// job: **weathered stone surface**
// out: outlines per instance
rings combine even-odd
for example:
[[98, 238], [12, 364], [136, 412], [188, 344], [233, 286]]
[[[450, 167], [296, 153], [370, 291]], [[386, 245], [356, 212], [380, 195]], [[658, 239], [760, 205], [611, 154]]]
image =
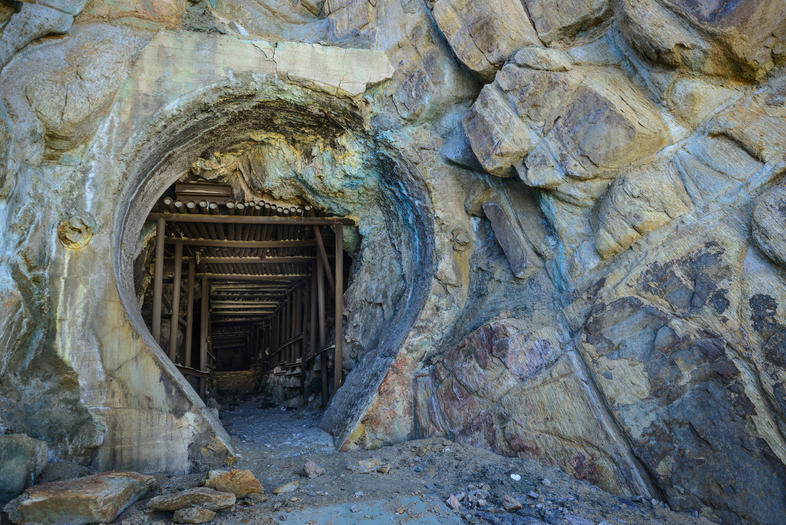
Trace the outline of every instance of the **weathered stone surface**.
[[683, 187], [677, 171], [665, 162], [661, 162], [637, 168], [626, 172], [618, 177], [597, 204], [594, 220], [595, 248], [603, 259], [612, 256], [626, 249], [636, 240], [688, 211], [691, 206], [691, 201]]
[[511, 266], [511, 270], [516, 277], [521, 278], [525, 277], [527, 269], [532, 267], [533, 261], [529, 254], [530, 250], [526, 238], [514, 218], [507, 214], [505, 209], [495, 202], [488, 201], [483, 204], [483, 212], [490, 221], [496, 237], [502, 248]]
[[248, 470], [242, 470], [234, 469], [230, 471], [218, 471], [214, 470], [209, 472], [204, 486], [212, 488], [220, 492], [229, 492], [240, 498], [253, 493], [262, 493], [263, 489], [260, 483], [254, 475]]
[[617, 5], [623, 31], [631, 45], [651, 59], [675, 66], [715, 75], [729, 74], [746, 78], [760, 78], [774, 65], [771, 51], [776, 42], [783, 39], [786, 31], [786, 7], [777, 0], [757, 2], [746, 0], [739, 0], [722, 5], [699, 5], [693, 2], [677, 0], [619, 0]]
[[112, 522], [123, 510], [146, 494], [155, 483], [155, 477], [131, 472], [107, 472], [101, 474], [70, 480], [41, 484], [27, 490], [23, 495], [6, 505], [4, 509], [14, 523], [71, 524], [75, 525], [100, 522]]
[[658, 110], [635, 86], [619, 73], [603, 75], [577, 68], [562, 72], [535, 70], [508, 63], [498, 74], [493, 84], [486, 86], [465, 119], [464, 126], [475, 154], [485, 169], [493, 174], [504, 175], [510, 167], [515, 165], [519, 175], [529, 186], [553, 189], [570, 179], [591, 179], [628, 165], [634, 160], [651, 155], [666, 144], [668, 133]]
[[437, 0], [432, 7], [434, 19], [459, 59], [483, 79], [490, 80], [505, 60], [518, 48], [524, 45], [540, 45], [539, 39], [521, 2], [517, 0], [493, 0], [482, 3], [464, 0]]
[[786, 186], [781, 185], [771, 189], [758, 199], [753, 211], [752, 222], [752, 236], [757, 245], [768, 258], [780, 265], [786, 267], [786, 225]]
[[786, 75], [775, 75], [759, 90], [750, 96], [742, 99], [735, 105], [718, 115], [709, 125], [711, 132], [726, 134], [744, 147], [751, 155], [764, 162], [776, 162], [784, 160], [783, 130], [786, 125]]
[[48, 461], [48, 448], [45, 442], [40, 441], [23, 434], [6, 434], [0, 436], [0, 504], [4, 504], [20, 494], [23, 490], [31, 485], [42, 472]]
[[[516, 320], [498, 320], [483, 326], [471, 334], [434, 366], [429, 376], [421, 376], [416, 384], [416, 409], [418, 423], [425, 435], [446, 435], [457, 440], [505, 454], [513, 454], [557, 465], [574, 475], [619, 493], [648, 492], [647, 483], [637, 470], [631, 457], [627, 456], [620, 437], [610, 434], [602, 407], [583, 374], [575, 356], [571, 354], [558, 358], [560, 351], [557, 343], [550, 337], [542, 338], [537, 334], [521, 328]], [[581, 413], [593, 413], [591, 418], [581, 417]], [[553, 418], [555, 411], [562, 417]]]
[[573, 36], [579, 31], [597, 23], [606, 15], [609, 7], [608, 0], [571, 0], [564, 2], [555, 2], [548, 0], [525, 0], [528, 12], [540, 38], [544, 43], [548, 44], [555, 40]]
[[33, 136], [40, 132], [44, 133], [50, 156], [73, 148], [85, 142], [95, 131], [101, 119], [106, 113], [116, 91], [124, 81], [132, 60], [147, 40], [147, 35], [139, 35], [126, 28], [120, 28], [106, 24], [91, 24], [76, 26], [62, 44], [54, 48], [43, 47], [24, 54], [6, 70], [2, 83], [4, 90], [3, 98], [14, 115], [15, 123], [21, 128], [18, 132]]
[[16, 53], [29, 43], [41, 37], [51, 34], [62, 34], [68, 32], [73, 22], [73, 16], [58, 10], [40, 4], [28, 3], [23, 3], [19, 12], [12, 15], [0, 35], [0, 68], [4, 67]]
[[[756, 409], [747, 394], [732, 351], [717, 333], [702, 329], [632, 297], [623, 297], [611, 303], [596, 305], [582, 335], [581, 349], [616, 418], [632, 441], [638, 457], [646, 464], [674, 508], [693, 508], [703, 505], [713, 507], [728, 521], [746, 519], [761, 523], [776, 524], [784, 511], [784, 484], [786, 469], [766, 442], [753, 432]], [[675, 435], [682, 446], [672, 446]]]
[[504, 93], [493, 83], [483, 89], [464, 120], [463, 125], [475, 156], [487, 172], [499, 176], [513, 176], [512, 166], [526, 154], [535, 145], [536, 137], [517, 116], [513, 107], [506, 102]]
[[686, 191], [694, 203], [701, 203], [709, 201], [740, 186], [761, 168], [761, 163], [728, 137], [709, 135], [690, 141], [675, 153], [672, 161], [681, 177]]
[[147, 507], [152, 510], [157, 511], [174, 511], [185, 508], [196, 506], [215, 511], [233, 507], [236, 501], [235, 494], [227, 492], [221, 492], [208, 487], [197, 487], [171, 494], [167, 494], [154, 497], [148, 502]]
[[217, 512], [206, 508], [198, 506], [193, 506], [184, 508], [176, 510], [173, 514], [173, 521], [176, 523], [197, 524], [206, 523], [215, 518]]

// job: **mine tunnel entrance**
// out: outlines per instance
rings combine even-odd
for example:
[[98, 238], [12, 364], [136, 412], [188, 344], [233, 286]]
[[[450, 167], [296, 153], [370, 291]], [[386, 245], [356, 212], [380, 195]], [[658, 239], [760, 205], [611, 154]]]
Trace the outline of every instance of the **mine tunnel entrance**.
[[172, 185], [154, 206], [141, 233], [142, 249], [134, 266], [137, 295], [143, 317], [156, 341], [205, 401], [215, 397], [220, 400], [262, 395], [276, 404], [292, 408], [321, 401], [322, 407], [343, 382], [342, 335], [343, 301], [351, 260], [343, 249], [343, 227], [355, 225], [351, 219], [322, 215], [309, 205], [277, 202], [272, 199], [246, 198], [243, 191], [228, 185], [185, 182]]

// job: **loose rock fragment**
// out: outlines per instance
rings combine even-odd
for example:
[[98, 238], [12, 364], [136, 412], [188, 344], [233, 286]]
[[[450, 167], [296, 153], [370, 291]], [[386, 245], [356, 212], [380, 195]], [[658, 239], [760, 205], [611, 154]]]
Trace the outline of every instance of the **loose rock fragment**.
[[173, 520], [175, 523], [196, 524], [206, 523], [212, 520], [216, 514], [213, 510], [198, 506], [192, 506], [174, 511]]
[[368, 459], [360, 460], [354, 465], [349, 466], [348, 469], [357, 473], [370, 473], [374, 472], [387, 473], [390, 469], [390, 464], [385, 463], [379, 458], [370, 458]]
[[452, 509], [457, 512], [460, 510], [461, 506], [459, 499], [453, 494], [452, 493], [446, 501], [447, 505]]
[[172, 494], [168, 494], [155, 497], [148, 502], [148, 509], [158, 511], [173, 511], [187, 507], [198, 506], [211, 510], [220, 510], [232, 507], [236, 501], [236, 496], [232, 493], [220, 492], [208, 487], [198, 487]]
[[502, 500], [502, 506], [506, 511], [511, 512], [522, 508], [522, 504], [514, 497], [510, 495], [505, 495]]
[[215, 470], [209, 472], [205, 485], [206, 486], [221, 492], [229, 492], [235, 494], [236, 497], [244, 497], [253, 493], [262, 493], [263, 489], [260, 483], [254, 475], [248, 470], [243, 470], [236, 469], [229, 471], [221, 471]]
[[320, 466], [314, 462], [309, 460], [305, 463], [303, 471], [306, 477], [312, 479], [321, 475], [325, 474], [325, 469]]
[[274, 491], [275, 494], [281, 494], [293, 492], [299, 487], [299, 481], [295, 480], [287, 483], [276, 488]]

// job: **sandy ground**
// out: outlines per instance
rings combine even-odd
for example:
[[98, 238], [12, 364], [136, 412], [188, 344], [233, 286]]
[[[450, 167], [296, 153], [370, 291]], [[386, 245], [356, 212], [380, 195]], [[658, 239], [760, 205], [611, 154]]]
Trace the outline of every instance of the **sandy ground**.
[[[362, 523], [367, 524], [432, 524], [477, 523], [537, 525], [695, 524], [708, 525], [710, 521], [696, 515], [672, 512], [663, 503], [615, 496], [589, 484], [569, 477], [560, 471], [528, 460], [504, 457], [439, 438], [413, 441], [370, 451], [336, 452], [330, 436], [317, 427], [319, 410], [267, 408], [264, 399], [256, 398], [222, 405], [221, 419], [231, 435], [241, 456], [235, 468], [250, 468], [265, 488], [265, 497], [240, 499], [234, 510], [220, 511], [213, 522], [218, 524], [285, 523], [317, 525]], [[171, 521], [171, 513], [147, 513], [144, 499], [124, 512], [117, 521], [129, 525]], [[150, 496], [200, 485], [205, 473], [158, 476], [159, 488]], [[377, 459], [388, 472], [356, 473], [360, 460]], [[311, 480], [303, 475], [303, 465], [308, 458], [324, 468], [326, 473]], [[274, 489], [295, 480], [299, 486], [292, 492], [275, 495]], [[452, 494], [459, 503], [455, 510], [446, 502]]]

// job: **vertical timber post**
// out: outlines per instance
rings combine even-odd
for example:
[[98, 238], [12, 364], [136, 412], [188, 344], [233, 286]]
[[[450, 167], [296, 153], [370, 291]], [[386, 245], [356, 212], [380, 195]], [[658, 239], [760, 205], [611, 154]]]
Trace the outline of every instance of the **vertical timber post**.
[[343, 382], [343, 278], [343, 226], [339, 224], [335, 226], [335, 237], [336, 241], [335, 252], [335, 341], [334, 364], [334, 394], [341, 386]]
[[326, 341], [326, 329], [325, 325], [326, 321], [325, 308], [324, 271], [321, 259], [318, 258], [316, 263], [317, 265], [317, 279], [319, 322], [319, 342], [321, 379], [322, 397], [322, 406], [325, 407], [328, 399], [327, 354], [321, 351], [324, 349]]
[[164, 253], [165, 243], [165, 220], [158, 217], [156, 225], [156, 244], [154, 268], [153, 308], [152, 317], [152, 334], [156, 342], [160, 345], [163, 279]]
[[[207, 277], [203, 276], [201, 282], [201, 297], [200, 320], [200, 370], [207, 374], [207, 365], [208, 325], [209, 321], [208, 314], [209, 305], [208, 304], [209, 299], [208, 282]], [[200, 393], [203, 398], [206, 396], [207, 376], [200, 376]]]
[[188, 261], [187, 294], [187, 305], [186, 320], [185, 343], [184, 347], [185, 357], [185, 367], [191, 367], [192, 361], [193, 331], [193, 315], [194, 297], [195, 275], [195, 261], [192, 259]]
[[177, 243], [175, 247], [175, 253], [173, 287], [173, 295], [171, 305], [172, 310], [170, 320], [169, 355], [171, 361], [175, 363], [177, 352], [177, 335], [179, 326], [180, 314], [180, 301], [182, 265], [182, 251], [183, 247], [181, 243]]

